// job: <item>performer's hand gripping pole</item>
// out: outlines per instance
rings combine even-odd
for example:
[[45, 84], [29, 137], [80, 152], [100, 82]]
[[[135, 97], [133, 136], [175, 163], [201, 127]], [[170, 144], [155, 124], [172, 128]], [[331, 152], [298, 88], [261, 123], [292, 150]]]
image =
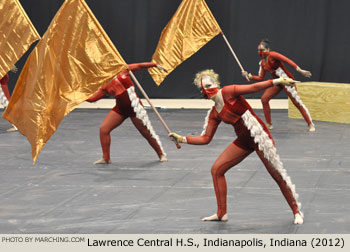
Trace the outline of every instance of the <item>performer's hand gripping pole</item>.
[[[221, 30], [221, 36], [222, 34], [223, 38], [225, 41], [231, 52], [238, 64], [242, 72], [244, 72], [244, 70], [238, 58], [232, 48], [229, 42], [223, 32]], [[248, 77], [246, 76], [247, 81], [250, 81]]]
[[[132, 71], [129, 70], [129, 73], [132, 78], [137, 86], [140, 90], [143, 95], [149, 104], [152, 108], [155, 113], [158, 117], [163, 126], [170, 135], [171, 132], [169, 128], [158, 112], [157, 110], [151, 102], [148, 96], [136, 78], [132, 72]], [[175, 142], [177, 148], [180, 149], [181, 147], [181, 145]]]

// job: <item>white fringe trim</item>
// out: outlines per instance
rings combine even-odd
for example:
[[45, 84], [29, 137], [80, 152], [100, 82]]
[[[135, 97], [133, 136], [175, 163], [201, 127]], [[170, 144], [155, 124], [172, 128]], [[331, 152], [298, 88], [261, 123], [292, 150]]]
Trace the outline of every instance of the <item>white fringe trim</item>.
[[9, 103], [9, 102], [6, 97], [3, 91], [2, 90], [1, 86], [0, 88], [0, 103], [3, 107], [7, 107]]
[[[301, 107], [305, 110], [307, 114], [310, 119], [312, 125], [314, 125], [310, 114], [307, 108], [303, 103], [295, 88], [296, 87], [285, 86], [286, 89], [288, 93], [290, 93], [292, 96]], [[275, 72], [277, 76], [286, 78], [290, 78], [288, 76], [280, 66]]]
[[166, 157], [166, 154], [163, 149], [162, 146], [161, 142], [158, 136], [155, 132], [148, 117], [147, 113], [143, 106], [141, 104], [135, 92], [135, 88], [136, 87], [132, 86], [127, 89], [127, 91], [129, 96], [130, 102], [131, 100], [131, 105], [133, 109], [136, 114], [136, 117], [141, 120], [144, 126], [148, 129], [151, 134], [152, 138], [154, 138], [157, 142], [161, 149], [164, 156], [165, 155]]
[[288, 175], [286, 169], [283, 168], [283, 164], [280, 160], [279, 156], [275, 147], [272, 141], [267, 133], [266, 133], [261, 125], [255, 117], [251, 113], [248, 109], [242, 116], [245, 125], [249, 130], [251, 135], [254, 139], [254, 142], [258, 144], [259, 151], [263, 151], [265, 157], [270, 163], [278, 172], [282, 177], [285, 182], [292, 192], [292, 194], [298, 206], [298, 209], [300, 213], [301, 204], [298, 200], [299, 196], [295, 190], [295, 186], [292, 182], [290, 177]]
[[205, 135], [206, 130], [208, 125], [209, 119], [210, 114], [213, 109], [212, 107], [210, 110], [208, 110], [205, 120], [203, 127], [203, 132], [202, 130], [201, 136]]
[[259, 61], [259, 68], [258, 73], [259, 77], [262, 71], [262, 65], [261, 67], [262, 63], [263, 62]]

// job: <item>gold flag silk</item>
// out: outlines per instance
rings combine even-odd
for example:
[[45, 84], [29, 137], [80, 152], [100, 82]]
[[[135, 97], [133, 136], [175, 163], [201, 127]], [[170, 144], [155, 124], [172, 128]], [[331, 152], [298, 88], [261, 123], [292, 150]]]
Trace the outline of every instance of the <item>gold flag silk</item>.
[[38, 155], [45, 144], [56, 130], [63, 117], [98, 90], [101, 85], [110, 81], [120, 71], [127, 68], [127, 65], [96, 19], [84, 0], [66, 0], [55, 16], [46, 32], [28, 58], [18, 80], [9, 105], [3, 117], [17, 126], [20, 132], [27, 137], [32, 147], [32, 156], [35, 164]]
[[40, 36], [34, 27], [18, 0], [1, 0], [0, 3], [0, 72], [0, 79], [5, 75], [22, 56], [29, 48], [32, 43], [40, 39]]
[[152, 61], [163, 66], [169, 72], [162, 71], [156, 68], [149, 68], [148, 71], [157, 85], [160, 85], [167, 75], [171, 73], [176, 67], [199, 50], [203, 46], [222, 31], [204, 0], [183, 0], [176, 12], [162, 32], [161, 36], [154, 54], [153, 53]]

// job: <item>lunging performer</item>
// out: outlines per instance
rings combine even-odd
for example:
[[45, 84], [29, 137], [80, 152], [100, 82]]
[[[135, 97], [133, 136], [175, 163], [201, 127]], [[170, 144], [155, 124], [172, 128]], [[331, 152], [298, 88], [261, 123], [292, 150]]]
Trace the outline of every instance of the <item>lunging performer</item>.
[[219, 156], [212, 166], [211, 171], [217, 202], [217, 211], [214, 215], [201, 219], [204, 221], [228, 221], [226, 201], [227, 195], [227, 187], [224, 174], [231, 168], [239, 163], [243, 160], [250, 154], [255, 151], [265, 166], [267, 170], [276, 182], [289, 205], [294, 215], [294, 224], [303, 224], [303, 215], [300, 209], [301, 205], [298, 201], [298, 196], [292, 183], [277, 153], [273, 139], [269, 131], [262, 120], [256, 115], [250, 106], [241, 95], [258, 92], [265, 89], [279, 85], [292, 85], [295, 81], [289, 78], [282, 78], [260, 82], [250, 85], [232, 85], [226, 86], [221, 89], [217, 74], [212, 70], [205, 70], [196, 74], [194, 83], [201, 91], [205, 98], [214, 101], [215, 105], [208, 112], [201, 136], [188, 136], [184, 137], [172, 132], [168, 135], [180, 143], [186, 143], [196, 145], [201, 145], [208, 144], [212, 139], [221, 121], [234, 126], [237, 137]]
[[[112, 95], [116, 100], [116, 106], [109, 112], [100, 126], [100, 140], [103, 153], [102, 159], [95, 162], [94, 164], [107, 164], [111, 162], [110, 157], [110, 149], [111, 139], [110, 132], [121, 124], [128, 116], [137, 129], [141, 134], [149, 143], [156, 152], [161, 162], [167, 161], [166, 155], [163, 149], [159, 138], [153, 129], [148, 117], [147, 113], [135, 91], [134, 85], [130, 79], [128, 70], [123, 70], [108, 84], [103, 85], [94, 95], [87, 100], [89, 102], [94, 102], [102, 98], [108, 94]], [[166, 70], [163, 67], [152, 62], [146, 62], [127, 65], [132, 72], [153, 67], [157, 67], [162, 70]]]
[[[256, 81], [263, 81], [267, 72], [269, 72], [273, 78], [283, 77], [286, 78], [288, 77], [294, 79], [293, 75], [287, 71], [283, 63], [283, 61], [287, 63], [295, 69], [301, 74], [305, 77], [310, 78], [312, 73], [306, 70], [302, 70], [297, 64], [288, 58], [279, 53], [270, 50], [269, 42], [265, 39], [266, 40], [262, 40], [258, 46], [258, 53], [262, 59], [259, 63], [260, 67], [258, 76], [256, 76], [246, 72], [247, 71], [242, 72], [243, 76]], [[304, 118], [307, 123], [309, 127], [309, 131], [315, 131], [315, 127], [313, 123], [309, 112], [307, 108], [303, 103], [298, 95], [297, 90], [295, 86], [291, 87], [287, 86], [277, 85], [276, 86], [268, 88], [264, 93], [261, 98], [264, 113], [266, 121], [266, 124], [269, 129], [273, 129], [271, 118], [271, 114], [270, 110], [269, 101], [279, 93], [283, 89], [287, 94], [293, 103], [298, 109]]]

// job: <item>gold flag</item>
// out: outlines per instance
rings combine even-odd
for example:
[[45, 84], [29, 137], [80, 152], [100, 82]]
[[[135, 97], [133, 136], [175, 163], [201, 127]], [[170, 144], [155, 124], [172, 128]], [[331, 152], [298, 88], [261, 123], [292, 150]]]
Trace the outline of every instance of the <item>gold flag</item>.
[[35, 164], [38, 155], [45, 144], [56, 130], [63, 117], [97, 91], [102, 84], [110, 81], [120, 71], [127, 68], [127, 65], [87, 5], [84, 0], [66, 0], [58, 11], [44, 35], [28, 58], [18, 80], [9, 105], [3, 117], [17, 126], [20, 132], [27, 137], [32, 147], [32, 156]]
[[167, 69], [168, 73], [155, 68], [149, 68], [148, 71], [157, 85], [160, 85], [167, 75], [171, 73], [174, 69], [184, 61], [195, 53], [209, 41], [222, 31], [204, 0], [183, 0], [172, 18], [162, 32], [161, 36], [154, 54], [153, 53], [152, 61], [163, 66]]
[[32, 43], [40, 39], [40, 36], [31, 22], [18, 0], [0, 0], [0, 37], [1, 35], [0, 44], [0, 79], [5, 75], [22, 56], [29, 48]]

